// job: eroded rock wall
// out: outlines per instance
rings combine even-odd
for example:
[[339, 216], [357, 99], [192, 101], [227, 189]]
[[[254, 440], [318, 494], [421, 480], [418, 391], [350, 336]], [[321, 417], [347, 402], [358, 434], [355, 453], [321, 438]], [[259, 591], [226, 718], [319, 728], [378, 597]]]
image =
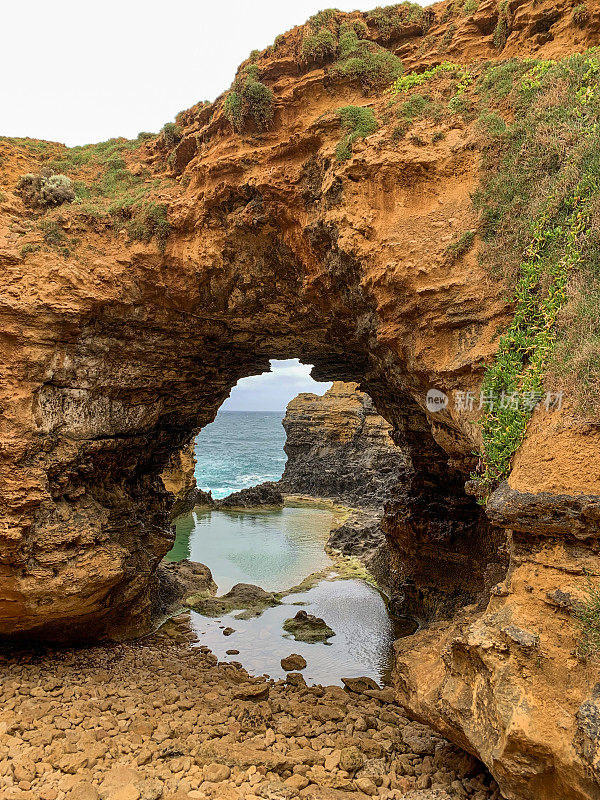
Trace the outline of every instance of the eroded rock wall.
[[289, 403], [283, 423], [286, 433], [285, 449], [287, 460], [281, 483], [282, 489], [288, 493], [332, 499], [353, 507], [383, 510], [383, 505], [396, 485], [407, 472], [407, 460], [402, 450], [393, 443], [391, 425], [377, 413], [370, 398], [358, 389], [357, 384], [337, 381], [323, 396], [307, 393], [300, 394]]
[[173, 518], [192, 509], [196, 505], [197, 493], [197, 487], [195, 473], [196, 462], [195, 455], [195, 443], [193, 437], [188, 444], [181, 450], [176, 452], [171, 455], [165, 468], [162, 472], [160, 477], [166, 490], [176, 497], [170, 514]]
[[[565, 409], [552, 424], [533, 421], [505, 490], [491, 501], [492, 523], [513, 532], [508, 575], [486, 602], [486, 587], [494, 580], [487, 566], [503, 556], [504, 536], [493, 532], [464, 488], [480, 443], [477, 415], [453, 405], [432, 415], [424, 402], [428, 388], [478, 393], [485, 368], [498, 348], [498, 333], [512, 318], [504, 286], [490, 277], [477, 258], [479, 243], [455, 260], [447, 259], [447, 246], [478, 224], [469, 199], [478, 182], [480, 151], [487, 144], [473, 123], [454, 116], [437, 124], [425, 121], [416, 140], [395, 140], [386, 95], [373, 93], [367, 100], [382, 125], [342, 163], [334, 157], [341, 137], [337, 108], [366, 102], [362, 86], [297, 56], [304, 32], [299, 27], [285, 36], [281, 48], [260, 54], [260, 70], [276, 97], [270, 129], [234, 132], [221, 105], [195, 107], [181, 116], [182, 140], [170, 155], [158, 139], [123, 154], [128, 168], [147, 182], [148, 196], [166, 208], [170, 233], [163, 252], [155, 240], [131, 242], [113, 218], [89, 215], [77, 204], [45, 213], [43, 220], [86, 247], [52, 247], [39, 227], [39, 212], [26, 208], [14, 189], [20, 174], [38, 171], [48, 157], [60, 158], [65, 148], [0, 140], [0, 354], [2, 365], [0, 388], [0, 634], [67, 638], [130, 635], [148, 626], [156, 593], [158, 564], [172, 544], [171, 499], [159, 477], [173, 454], [214, 417], [237, 379], [267, 370], [269, 359], [297, 357], [314, 365], [316, 379], [357, 381], [409, 450], [412, 475], [401, 495], [391, 501], [386, 530], [406, 568], [407, 601], [435, 609], [434, 617], [454, 611], [457, 600], [473, 602], [468, 618], [441, 622], [404, 643], [398, 658], [398, 696], [408, 709], [487, 761], [507, 798], [523, 800], [596, 800], [598, 793], [597, 666], [576, 660], [577, 628], [570, 614], [543, 599], [560, 587], [579, 597], [598, 550], [598, 429], [584, 428]], [[464, 63], [517, 56], [556, 57], [599, 43], [600, 10], [594, 1], [584, 24], [575, 24], [569, 1], [508, 3], [507, 45], [499, 53], [493, 38], [502, 8], [490, 0], [470, 14], [448, 18], [445, 4], [432, 6], [428, 32], [415, 25], [387, 38], [367, 25], [369, 34], [400, 57], [408, 71], [450, 59]], [[452, 601], [429, 601], [436, 587]]]

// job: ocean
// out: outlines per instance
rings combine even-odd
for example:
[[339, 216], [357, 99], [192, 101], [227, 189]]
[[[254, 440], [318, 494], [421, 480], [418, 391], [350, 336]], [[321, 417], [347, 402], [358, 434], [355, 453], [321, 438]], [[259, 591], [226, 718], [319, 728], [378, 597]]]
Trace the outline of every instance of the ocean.
[[219, 499], [239, 490], [257, 485], [263, 482], [279, 480], [285, 467], [286, 457], [283, 449], [285, 438], [281, 412], [245, 412], [225, 411], [219, 413], [214, 422], [205, 427], [198, 436], [195, 445], [197, 486], [203, 490], [212, 492], [214, 498]]

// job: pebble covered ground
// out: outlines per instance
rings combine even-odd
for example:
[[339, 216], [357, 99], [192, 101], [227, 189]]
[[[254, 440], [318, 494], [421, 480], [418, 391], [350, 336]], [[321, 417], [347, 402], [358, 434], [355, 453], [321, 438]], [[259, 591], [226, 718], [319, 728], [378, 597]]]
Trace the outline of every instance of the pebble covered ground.
[[7, 652], [0, 654], [1, 695], [0, 716], [0, 799], [5, 800], [171, 800], [291, 800], [295, 798], [326, 800], [378, 797], [390, 800], [501, 800], [497, 786], [481, 764], [423, 726], [404, 717], [388, 688], [369, 695], [335, 687], [307, 687], [300, 673], [292, 673], [287, 682], [251, 676], [238, 664], [218, 663], [213, 653], [191, 645], [187, 617], [182, 615], [152, 636], [136, 642], [80, 649]]

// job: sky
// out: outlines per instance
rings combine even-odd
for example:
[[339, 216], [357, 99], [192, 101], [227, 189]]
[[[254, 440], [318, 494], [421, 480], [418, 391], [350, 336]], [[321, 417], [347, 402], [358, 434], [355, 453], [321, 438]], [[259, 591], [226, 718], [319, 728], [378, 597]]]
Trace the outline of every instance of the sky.
[[316, 382], [310, 377], [311, 366], [302, 364], [296, 359], [291, 360], [271, 360], [271, 366], [272, 372], [256, 376], [252, 376], [242, 379], [232, 390], [230, 397], [223, 405], [219, 411], [274, 411], [283, 413], [289, 401], [301, 392], [311, 392], [322, 396], [332, 383]]
[[[177, 0], [104, 0], [98, 4], [87, 4], [77, 0], [25, 0], [2, 3], [2, 43], [0, 50], [0, 135], [29, 137], [80, 145], [119, 136], [134, 138], [141, 131], [156, 132], [168, 121], [200, 100], [213, 100], [231, 85], [237, 67], [253, 49], [262, 49], [272, 43], [277, 35], [307, 20], [313, 13], [329, 5], [333, 0]], [[335, 6], [341, 10], [368, 10], [378, 4], [376, 0], [338, 0]]]

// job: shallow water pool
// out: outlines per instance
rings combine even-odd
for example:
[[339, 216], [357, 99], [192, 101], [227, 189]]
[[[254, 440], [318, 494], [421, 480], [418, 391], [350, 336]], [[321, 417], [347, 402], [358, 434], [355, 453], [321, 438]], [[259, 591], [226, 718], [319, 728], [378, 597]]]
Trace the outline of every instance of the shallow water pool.
[[[389, 682], [393, 640], [414, 630], [413, 622], [389, 616], [384, 598], [375, 588], [363, 581], [354, 579], [332, 580], [323, 579], [307, 591], [286, 596], [282, 605], [267, 609], [261, 616], [248, 620], [235, 619], [236, 612], [214, 619], [192, 612], [192, 622], [200, 644], [208, 646], [221, 661], [239, 661], [251, 674], [264, 674], [274, 678], [285, 677], [279, 661], [293, 652], [303, 655], [309, 666], [302, 672], [308, 683], [341, 684], [341, 677], [368, 676], [383, 684]], [[196, 511], [177, 520], [177, 539], [168, 559], [173, 560], [189, 559], [209, 565], [221, 595], [240, 582], [256, 584], [269, 591], [285, 591], [298, 584], [308, 575], [331, 566], [331, 577], [335, 575], [332, 562], [323, 549], [336, 516], [332, 510], [300, 507], [286, 507], [280, 511], [253, 512]], [[321, 618], [337, 633], [326, 643], [296, 642], [282, 627], [284, 620], [295, 615], [300, 607]], [[231, 636], [223, 636], [223, 630], [228, 627], [235, 629]], [[239, 654], [227, 655], [229, 649], [239, 650]]]

